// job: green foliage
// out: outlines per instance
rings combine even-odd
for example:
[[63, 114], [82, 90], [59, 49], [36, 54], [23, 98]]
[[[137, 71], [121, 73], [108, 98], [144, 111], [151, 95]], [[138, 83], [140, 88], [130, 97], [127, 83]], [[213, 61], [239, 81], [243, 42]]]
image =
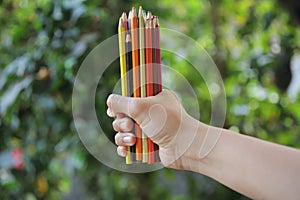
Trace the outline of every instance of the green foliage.
[[[101, 164], [87, 152], [80, 141], [73, 124], [71, 94], [76, 73], [85, 56], [99, 43], [115, 33], [119, 15], [133, 6], [141, 5], [160, 17], [161, 26], [183, 32], [201, 44], [214, 59], [222, 74], [227, 94], [227, 118], [224, 126], [240, 132], [271, 141], [300, 148], [300, 132], [298, 126], [300, 119], [300, 103], [289, 98], [285, 92], [290, 80], [289, 66], [291, 58], [299, 47], [300, 36], [299, 27], [288, 14], [276, 2], [267, 0], [259, 1], [232, 1], [228, 0], [218, 1], [195, 1], [163, 0], [156, 3], [145, 2], [141, 3], [133, 3], [128, 1], [104, 0], [77, 1], [65, 0], [40, 0], [36, 1], [16, 0], [11, 1], [3, 0], [0, 9], [0, 51], [0, 151], [18, 147], [24, 150], [26, 161], [25, 169], [21, 171], [12, 170], [10, 179], [0, 178], [0, 199], [59, 199], [63, 198], [100, 199], [243, 199], [246, 198], [206, 177], [189, 173], [181, 173], [167, 169], [145, 174], [127, 174], [116, 171]], [[206, 84], [200, 76], [193, 76], [196, 70], [188, 63], [167, 52], [163, 52], [164, 64], [171, 66], [185, 77], [195, 89], [201, 110], [201, 120], [208, 123], [210, 119], [210, 97]], [[105, 113], [106, 108], [105, 101], [118, 79], [118, 62], [114, 62], [105, 73], [99, 85], [96, 97], [97, 116], [103, 121], [103, 126], [109, 137], [114, 138], [110, 120]], [[192, 100], [182, 97], [185, 106]], [[183, 89], [177, 84], [178, 91]], [[183, 186], [177, 182], [184, 182]]]

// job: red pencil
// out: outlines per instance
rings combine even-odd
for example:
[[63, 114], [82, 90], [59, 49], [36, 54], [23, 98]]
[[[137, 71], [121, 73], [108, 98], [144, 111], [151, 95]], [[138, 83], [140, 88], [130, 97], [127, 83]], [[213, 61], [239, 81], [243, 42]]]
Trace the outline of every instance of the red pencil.
[[[154, 63], [153, 71], [154, 89], [154, 95], [156, 95], [162, 91], [162, 80], [161, 75], [162, 77], [161, 67], [161, 63], [160, 44], [160, 31], [159, 26], [158, 17], [154, 16], [153, 21], [153, 32], [152, 32], [154, 36], [153, 37], [153, 47], [154, 49], [153, 54], [155, 54], [153, 63]], [[155, 157], [155, 161], [158, 162], [160, 161], [159, 154], [159, 148], [157, 144], [154, 144]]]
[[[148, 96], [152, 96], [154, 95], [153, 86], [153, 69], [152, 64], [153, 60], [152, 49], [152, 37], [151, 14], [148, 13], [145, 26], [145, 40], [146, 64], [146, 95]], [[154, 145], [153, 141], [149, 138], [148, 139], [148, 163], [151, 164], [155, 163]]]

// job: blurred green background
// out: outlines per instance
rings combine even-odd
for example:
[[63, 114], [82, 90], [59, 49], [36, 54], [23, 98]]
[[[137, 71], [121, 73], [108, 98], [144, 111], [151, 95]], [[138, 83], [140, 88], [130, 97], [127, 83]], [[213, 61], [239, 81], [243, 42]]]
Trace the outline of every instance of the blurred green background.
[[[123, 173], [107, 167], [99, 162], [89, 154], [80, 141], [75, 129], [72, 117], [72, 103], [71, 99], [73, 84], [77, 71], [85, 57], [93, 48], [107, 38], [117, 33], [117, 25], [120, 14], [134, 6], [142, 5], [144, 9], [150, 10], [159, 17], [161, 27], [174, 29], [184, 33], [201, 44], [214, 60], [220, 70], [225, 86], [227, 98], [227, 115], [224, 127], [245, 134], [294, 147], [300, 147], [300, 111], [299, 92], [300, 54], [299, 5], [298, 1], [239, 0], [220, 0], [186, 1], [174, 0], [144, 1], [137, 3], [133, 1], [101, 0], [35, 0], [1, 0], [0, 12], [0, 151], [16, 148], [24, 149], [25, 165], [23, 170], [0, 170], [0, 199], [131, 199], [248, 199], [207, 177], [195, 173], [164, 169], [154, 172], [142, 174], [133, 174]], [[194, 88], [197, 95], [201, 111], [201, 121], [209, 123], [210, 117], [210, 97], [203, 79], [193, 75], [195, 70], [185, 61], [178, 61], [175, 55], [163, 52], [163, 62], [184, 75]], [[96, 97], [97, 114], [107, 135], [113, 138], [114, 132], [111, 126], [112, 119], [107, 118], [105, 100], [112, 90], [119, 78], [119, 66], [117, 60], [105, 73], [99, 84]], [[183, 101], [188, 101], [182, 96]]]

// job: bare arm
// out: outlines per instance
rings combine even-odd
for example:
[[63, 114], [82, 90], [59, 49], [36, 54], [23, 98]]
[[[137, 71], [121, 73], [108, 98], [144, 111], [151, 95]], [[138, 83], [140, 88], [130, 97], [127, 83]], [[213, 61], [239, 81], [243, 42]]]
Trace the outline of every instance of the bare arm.
[[207, 175], [229, 187], [249, 197], [256, 199], [296, 199], [300, 197], [300, 151], [298, 150], [268, 142], [240, 134], [235, 133], [231, 131], [222, 129], [222, 133], [217, 144], [211, 153], [206, 158], [198, 160], [195, 158], [186, 158], [192, 163], [191, 166], [196, 167], [191, 170]]
[[[124, 156], [126, 152], [125, 146], [133, 145], [135, 141], [135, 136], [129, 132], [133, 122], [126, 115], [138, 122], [145, 133], [160, 146], [159, 154], [163, 164], [168, 167], [185, 170], [189, 170], [204, 174], [249, 197], [256, 199], [294, 199], [300, 197], [300, 151], [295, 149], [272, 143], [226, 130], [206, 125], [191, 117], [186, 113], [176, 97], [172, 92], [166, 90], [154, 97], [142, 98], [137, 99], [113, 95], [108, 98], [108, 114], [111, 116], [118, 116], [113, 125], [117, 133], [115, 138], [118, 148], [119, 155]], [[215, 145], [209, 145], [206, 147], [210, 137], [214, 135], [218, 135]]]

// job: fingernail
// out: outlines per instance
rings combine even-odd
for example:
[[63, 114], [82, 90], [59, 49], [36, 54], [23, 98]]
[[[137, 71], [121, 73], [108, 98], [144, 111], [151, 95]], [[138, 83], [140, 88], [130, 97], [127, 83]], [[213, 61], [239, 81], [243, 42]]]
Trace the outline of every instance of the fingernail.
[[123, 138], [123, 142], [127, 143], [131, 143], [132, 141], [132, 140], [130, 136], [126, 136]]

